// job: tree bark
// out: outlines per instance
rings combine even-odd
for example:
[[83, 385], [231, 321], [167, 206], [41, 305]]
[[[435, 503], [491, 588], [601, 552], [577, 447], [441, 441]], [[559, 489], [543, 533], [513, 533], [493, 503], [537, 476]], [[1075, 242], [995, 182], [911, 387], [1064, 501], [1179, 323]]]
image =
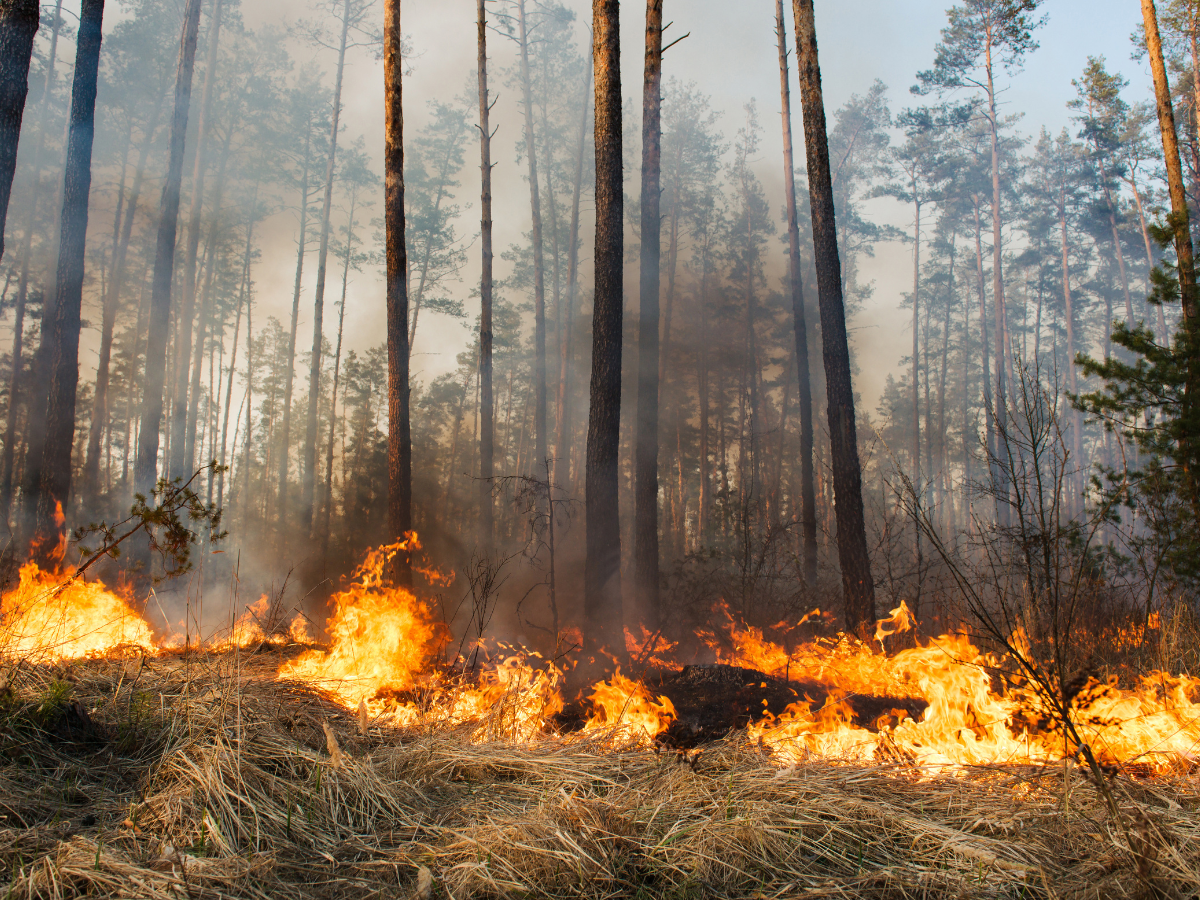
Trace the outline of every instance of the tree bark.
[[108, 396], [109, 368], [117, 305], [118, 267], [123, 264], [123, 249], [121, 245], [123, 215], [126, 205], [126, 181], [128, 173], [128, 158], [132, 143], [133, 122], [131, 117], [121, 157], [121, 172], [117, 192], [117, 201], [114, 215], [112, 245], [112, 263], [109, 269], [107, 283], [103, 285], [101, 336], [92, 416], [89, 428], [81, 491], [85, 504], [91, 505], [96, 498], [99, 488], [99, 471], [101, 444], [108, 427]]
[[[1067, 348], [1068, 382], [1072, 394], [1078, 394], [1078, 382], [1076, 361], [1076, 345], [1073, 302], [1070, 283], [1069, 248], [1065, 204], [1065, 188], [1060, 187], [1058, 202], [1058, 208], [1061, 236], [1062, 283], [1065, 305]], [[1076, 466], [1084, 466], [1082, 451], [1082, 417], [1078, 409], [1072, 408], [1071, 415], [1071, 429], [1072, 449], [1075, 459]], [[1068, 499], [1068, 513], [1073, 514], [1079, 511], [1080, 502], [1078, 496], [1082, 489], [1082, 484], [1076, 484], [1076, 496]]]
[[837, 540], [842, 576], [847, 629], [867, 637], [876, 620], [875, 596], [865, 531], [861, 473], [858, 453], [853, 391], [838, 248], [826, 126], [819, 66], [813, 0], [793, 0], [810, 192], [811, 211], [827, 388], [830, 443], [836, 504]]
[[109, 405], [111, 353], [116, 316], [124, 283], [126, 260], [149, 154], [153, 144], [161, 108], [159, 103], [145, 132], [124, 214], [104, 303], [100, 348], [96, 378], [93, 414], [83, 475], [83, 489], [86, 496], [98, 491], [102, 428], [109, 418]]
[[573, 412], [570, 390], [575, 311], [578, 293], [580, 203], [582, 191], [584, 156], [585, 152], [592, 72], [589, 66], [585, 83], [577, 148], [569, 234], [566, 306], [563, 316], [563, 333], [560, 348], [560, 375], [557, 394], [557, 418], [558, 426], [555, 482], [561, 487], [573, 491], [570, 460], [573, 448]]
[[789, 238], [789, 269], [799, 395], [800, 431], [802, 570], [806, 583], [811, 587], [816, 584], [818, 551], [813, 460], [814, 438], [810, 365], [808, 347], [805, 300], [803, 289], [800, 253], [800, 237], [796, 198], [791, 106], [783, 0], [777, 0], [777, 28], [781, 85], [781, 104], [785, 176], [786, 210]]
[[175, 103], [171, 129], [169, 162], [162, 195], [157, 237], [146, 353], [144, 385], [134, 478], [136, 491], [149, 498], [157, 480], [159, 442], [163, 411], [167, 340], [170, 321], [171, 298], [183, 163], [201, 4], [201, 0], [187, 0], [184, 15], [175, 88]]
[[289, 333], [288, 364], [285, 374], [285, 380], [282, 431], [277, 474], [278, 496], [277, 522], [282, 545], [285, 537], [288, 482], [288, 471], [292, 398], [294, 386], [295, 352], [304, 259], [306, 249], [309, 196], [309, 170], [311, 159], [311, 137], [312, 123], [310, 117], [306, 131], [301, 193], [300, 226]]
[[518, 0], [517, 5], [524, 115], [525, 147], [528, 164], [532, 224], [531, 231], [534, 277], [535, 406], [534, 415], [535, 449], [532, 473], [536, 477], [539, 469], [548, 464], [546, 358], [546, 344], [544, 258], [542, 240], [542, 224], [532, 101], [526, 14], [526, 0]]
[[189, 444], [185, 437], [188, 406], [189, 365], [192, 355], [192, 337], [197, 287], [197, 260], [200, 236], [208, 140], [212, 117], [212, 104], [216, 75], [223, 0], [214, 0], [211, 23], [208, 35], [205, 74], [197, 136], [187, 240], [185, 252], [182, 303], [178, 314], [174, 366], [172, 378], [173, 396], [171, 434], [171, 456], [168, 467], [169, 477], [188, 477], [192, 470], [195, 455], [188, 459]]
[[998, 118], [993, 79], [991, 32], [989, 30], [986, 51], [986, 71], [991, 151], [993, 253], [993, 299], [995, 322], [996, 390], [995, 400], [996, 446], [996, 460], [994, 464], [997, 520], [1002, 526], [1010, 522], [1009, 497], [1010, 493], [1009, 474], [1011, 463], [1008, 454], [1006, 380], [1006, 370], [1011, 364], [1011, 358], [1005, 344], [1006, 303], [1002, 267], [1002, 202], [999, 162]]
[[[3, 455], [0, 461], [0, 518], [5, 524], [9, 523], [14, 489], [15, 447], [17, 439], [16, 428], [20, 397], [24, 342], [24, 321], [27, 302], [33, 234], [37, 226], [37, 211], [42, 185], [42, 158], [45, 145], [46, 117], [56, 64], [58, 40], [62, 23], [61, 12], [62, 0], [57, 0], [54, 13], [50, 47], [37, 123], [37, 140], [33, 157], [33, 189], [22, 249], [15, 314], [8, 412]], [[31, 420], [28, 432], [40, 431], [42, 427]], [[27, 434], [27, 446], [32, 434]]]
[[494, 546], [494, 520], [493, 489], [495, 446], [495, 407], [493, 395], [493, 255], [491, 131], [490, 118], [491, 105], [487, 77], [487, 24], [485, 0], [477, 0], [477, 33], [481, 192], [481, 276], [480, 291], [481, 301], [479, 365], [480, 389], [480, 471], [479, 494], [479, 537], [482, 553], [490, 555]]
[[621, 544], [618, 501], [619, 447], [623, 321], [623, 222], [622, 113], [620, 69], [619, 0], [593, 0], [593, 47], [595, 87], [596, 226], [594, 258], [594, 298], [589, 419], [586, 466], [586, 550], [584, 610], [585, 626], [585, 651], [593, 655], [602, 648], [619, 657], [624, 654], [622, 599], [620, 574]]
[[315, 488], [318, 416], [323, 339], [323, 304], [327, 266], [332, 199], [336, 162], [337, 141], [340, 119], [340, 106], [350, 15], [350, 0], [344, 0], [342, 29], [333, 102], [329, 157], [327, 163], [316, 283], [314, 297], [313, 337], [309, 379], [309, 396], [301, 480], [301, 515], [300, 530], [302, 534], [311, 534]]
[[[233, 338], [220, 436], [219, 470], [217, 477], [217, 507], [222, 508], [224, 497], [225, 472], [228, 444], [227, 440], [230, 417], [233, 384], [236, 372], [238, 340], [243, 307], [248, 305], [251, 291], [251, 271], [252, 239], [257, 211], [257, 184], [251, 205], [251, 211], [247, 225], [247, 235], [244, 256], [241, 288]], [[237, 423], [235, 422], [234, 446], [236, 447], [236, 437]]]
[[1172, 211], [1170, 220], [1174, 230], [1184, 330], [1187, 341], [1186, 378], [1182, 416], [1184, 420], [1183, 462], [1190, 503], [1195, 516], [1200, 517], [1200, 462], [1197, 451], [1198, 421], [1200, 417], [1200, 321], [1198, 317], [1193, 247], [1174, 114], [1171, 103], [1170, 87], [1165, 68], [1154, 0], [1141, 0], [1147, 47], [1155, 88], [1157, 110], [1164, 152]]
[[38, 0], [0, 0], [0, 259], [3, 259], [5, 221], [16, 167], [18, 146], [28, 87], [28, 76], [35, 35], [40, 23], [40, 10]]
[[44, 319], [49, 331], [42, 337], [48, 369], [49, 391], [45, 414], [46, 430], [38, 504], [37, 555], [42, 556], [57, 549], [66, 536], [63, 512], [67, 509], [70, 497], [78, 372], [78, 355], [92, 154], [104, 0], [83, 0], [79, 27], [65, 168], [59, 251], [52, 309]]
[[[387, 290], [388, 392], [388, 540], [403, 541], [412, 529], [412, 457], [409, 400], [408, 300], [406, 279], [407, 255], [405, 242], [401, 27], [401, 0], [384, 0], [385, 147], [384, 151]], [[412, 582], [411, 557], [400, 552], [393, 559], [390, 573], [393, 583], [407, 588]]]
[[340, 382], [340, 364], [343, 340], [345, 311], [350, 266], [352, 258], [356, 208], [357, 202], [357, 189], [353, 189], [351, 193], [347, 232], [346, 254], [343, 271], [341, 299], [339, 306], [338, 325], [330, 413], [330, 435], [326, 459], [324, 500], [322, 511], [323, 518], [320, 535], [321, 557], [323, 566], [327, 558], [330, 535], [332, 502], [332, 483], [335, 437], [335, 426], [337, 419], [337, 399]]
[[660, 626], [659, 593], [658, 466], [660, 318], [661, 260], [661, 108], [663, 0], [647, 0], [643, 104], [641, 204], [640, 300], [635, 466], [634, 574], [638, 616], [651, 632]]
[[231, 126], [226, 136], [212, 201], [213, 214], [210, 223], [206, 242], [203, 302], [198, 311], [197, 332], [192, 351], [190, 387], [187, 397], [184, 458], [189, 470], [194, 466], [200, 395], [203, 354], [212, 320], [214, 301], [213, 285], [219, 249], [218, 233], [221, 223], [220, 212], [233, 139], [236, 132]]

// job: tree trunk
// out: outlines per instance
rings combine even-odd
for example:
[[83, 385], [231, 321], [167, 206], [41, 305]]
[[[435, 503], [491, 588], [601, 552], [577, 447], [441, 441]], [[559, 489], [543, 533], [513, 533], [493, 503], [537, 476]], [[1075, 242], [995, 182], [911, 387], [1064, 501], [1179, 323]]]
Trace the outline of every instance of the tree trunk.
[[812, 397], [805, 303], [802, 279], [799, 230], [794, 172], [795, 168], [792, 134], [791, 110], [783, 0], [777, 0], [777, 28], [781, 85], [782, 130], [784, 155], [786, 204], [789, 238], [789, 270], [799, 393], [800, 433], [802, 563], [803, 576], [809, 586], [815, 586], [817, 575], [817, 532], [813, 462], [814, 435], [812, 409]]
[[5, 222], [17, 160], [17, 152], [28, 87], [28, 76], [34, 41], [40, 21], [40, 9], [37, 0], [0, 0], [0, 259], [3, 259]]
[[101, 427], [109, 418], [109, 404], [111, 353], [115, 321], [124, 284], [126, 260], [149, 154], [153, 144], [161, 108], [159, 103], [145, 133], [126, 207], [105, 298], [100, 348], [96, 380], [93, 415], [83, 475], [83, 487], [85, 495], [97, 492], [99, 476], [99, 457], [101, 449]]
[[662, 35], [663, 0], [647, 0], [642, 139], [640, 292], [635, 467], [634, 566], [637, 613], [646, 628], [653, 630], [660, 626], [659, 596], [658, 465], [659, 393], [661, 220], [660, 216]]
[[807, 153], [813, 233], [827, 388], [830, 441], [836, 503], [837, 537], [848, 630], [868, 637], [876, 619], [875, 596], [865, 532], [860, 465], [858, 455], [854, 402], [836, 228], [826, 126], [818, 58], [813, 0], [793, 0], [797, 37], [798, 61]]
[[1173, 110], [1156, 15], [1154, 0], [1141, 0], [1147, 47], [1154, 82], [1158, 115], [1164, 150], [1175, 240], [1186, 343], [1187, 369], [1182, 416], [1184, 421], [1183, 462], [1190, 503], [1195, 517], [1200, 517], [1200, 463], [1197, 451], [1197, 436], [1200, 432], [1197, 422], [1200, 417], [1200, 321], [1198, 317], [1193, 247]]
[[340, 363], [343, 339], [345, 310], [350, 265], [352, 257], [357, 194], [356, 188], [351, 193], [347, 232], [346, 254], [343, 271], [341, 298], [339, 306], [338, 325], [330, 413], [330, 435], [326, 459], [324, 499], [322, 513], [323, 517], [320, 535], [321, 557], [323, 567], [327, 559], [330, 534], [330, 527], [332, 503], [332, 481], [335, 439], [335, 425], [337, 421], [337, 397], [340, 384]]
[[535, 406], [534, 415], [535, 448], [532, 474], [536, 477], [540, 467], [547, 465], [547, 427], [546, 342], [544, 264], [541, 215], [529, 63], [528, 35], [525, 0], [517, 1], [524, 116], [525, 148], [528, 164], [532, 224], [531, 231], [534, 277]]
[[183, 164], [201, 1], [187, 0], [184, 15], [175, 88], [175, 102], [171, 130], [168, 170], [163, 188], [157, 237], [146, 353], [144, 388], [134, 477], [136, 490], [149, 498], [157, 481], [159, 440], [163, 410], [167, 339], [170, 321], [171, 294]]
[[[1133, 177], [1131, 173], [1124, 178], [1131, 190], [1138, 216], [1141, 233], [1143, 237], [1145, 253], [1147, 261], [1147, 291], [1148, 295], [1153, 289], [1151, 275], [1154, 269], [1154, 256], [1149, 235], [1141, 194]], [[1165, 347], [1169, 342], [1169, 336], [1162, 304], [1157, 304], [1157, 316], [1159, 328], [1159, 341]]]
[[700, 485], [698, 507], [697, 528], [699, 549], [703, 549], [708, 538], [711, 501], [709, 454], [710, 445], [709, 422], [708, 316], [705, 307], [707, 300], [709, 269], [709, 246], [710, 235], [706, 232], [701, 250], [701, 274], [700, 287], [697, 299], [697, 320], [699, 324], [700, 339], [697, 380], [699, 431], [699, 465]]
[[187, 395], [184, 459], [189, 476], [195, 463], [195, 452], [203, 353], [211, 323], [214, 300], [213, 284], [219, 248], [218, 231], [221, 221], [219, 214], [221, 206], [228, 162], [230, 158], [232, 141], [235, 131], [231, 128], [227, 135], [222, 155], [212, 202], [213, 214], [207, 238], [203, 301], [199, 311], [196, 336], [191, 363], [190, 391]]
[[170, 425], [171, 453], [168, 469], [170, 476], [187, 478], [191, 473], [194, 458], [186, 458], [188, 443], [184, 437], [187, 424], [189, 373], [188, 366], [192, 356], [192, 334], [197, 288], [197, 260], [200, 237], [208, 137], [211, 126], [213, 93], [215, 85], [223, 0], [214, 0], [211, 22], [207, 38], [206, 68], [198, 126], [187, 240], [185, 252], [182, 301], [176, 324], [177, 329], [172, 387], [173, 391], [172, 420]]
[[[37, 211], [41, 188], [42, 160], [45, 142], [47, 108], [52, 87], [57, 55], [57, 45], [62, 23], [61, 12], [62, 0], [57, 0], [54, 13], [49, 54], [37, 122], [37, 140], [33, 157], [33, 189], [22, 247], [21, 264], [16, 302], [8, 411], [3, 456], [0, 462], [0, 520], [8, 524], [13, 499], [17, 416], [19, 409], [24, 343], [24, 322], [27, 300], [33, 234], [37, 225]], [[34, 424], [31, 419], [27, 431], [34, 432]], [[32, 434], [26, 434], [27, 447]]]
[[38, 503], [37, 554], [43, 556], [56, 550], [67, 534], [62, 514], [69, 505], [78, 371], [78, 356], [87, 223], [104, 0], [83, 0], [79, 27], [65, 167], [60, 241], [52, 311], [43, 318], [49, 329], [42, 337], [49, 379], [48, 403], [45, 412], [46, 431]]
[[[233, 337], [229, 370], [220, 436], [219, 470], [217, 476], [217, 507], [221, 508], [223, 504], [228, 433], [233, 385], [236, 371], [238, 340], [243, 306], [248, 305], [251, 289], [251, 271], [252, 239], [257, 209], [257, 185], [247, 226], [247, 234], [242, 273], [242, 281]], [[236, 448], [236, 432], [233, 444]], [[235, 433], [238, 426], [235, 421]]]
[[295, 353], [304, 258], [306, 247], [309, 198], [309, 170], [311, 159], [311, 137], [312, 123], [310, 118], [307, 124], [302, 172], [300, 227], [289, 334], [288, 363], [285, 373], [285, 379], [282, 433], [277, 470], [278, 501], [277, 520], [281, 546], [285, 543], [288, 482], [288, 471], [292, 401], [294, 385]]
[[994, 461], [999, 458], [998, 442], [995, 425], [995, 408], [991, 391], [990, 354], [982, 251], [980, 209], [980, 199], [976, 194], [973, 198], [976, 253], [977, 283], [980, 317], [983, 381], [983, 394], [985, 410], [985, 434], [988, 459], [987, 463], [995, 485]]
[[988, 104], [987, 117], [990, 131], [991, 153], [993, 256], [993, 299], [995, 322], [996, 391], [995, 399], [996, 447], [996, 460], [992, 468], [996, 476], [997, 522], [1006, 526], [1010, 519], [1009, 497], [1010, 493], [1009, 474], [1012, 463], [1008, 453], [1006, 379], [1006, 371], [1011, 365], [1011, 359], [1005, 344], [1006, 303], [1002, 267], [1002, 201], [999, 162], [998, 118], [993, 77], [992, 45], [990, 31], [986, 48], [986, 69]]
[[99, 490], [99, 470], [102, 439], [108, 430], [108, 395], [109, 367], [117, 307], [118, 267], [123, 265], [123, 248], [121, 244], [123, 215], [126, 205], [126, 180], [128, 172], [128, 158], [132, 143], [133, 121], [130, 117], [128, 132], [121, 156], [121, 172], [117, 193], [117, 202], [114, 214], [112, 245], [112, 264], [108, 273], [107, 283], [102, 287], [102, 313], [101, 336], [92, 416], [89, 429], [81, 489], [84, 504], [93, 505]]
[[[403, 541], [412, 528], [412, 457], [409, 400], [408, 300], [406, 279], [407, 255], [405, 242], [401, 27], [401, 0], [384, 0], [385, 147], [384, 151], [387, 290], [388, 388], [388, 541]], [[411, 557], [400, 552], [393, 559], [390, 573], [395, 584], [404, 587], [411, 586]]]
[[477, 0], [478, 93], [481, 164], [481, 261], [482, 267], [480, 289], [481, 301], [479, 367], [480, 385], [480, 436], [479, 537], [482, 553], [490, 555], [494, 546], [494, 518], [493, 489], [495, 446], [495, 407], [493, 395], [493, 297], [492, 178], [490, 107], [487, 74], [487, 51], [486, 42], [487, 24], [485, 0]]
[[561, 487], [573, 491], [570, 461], [574, 443], [570, 383], [575, 313], [578, 291], [579, 232], [581, 199], [592, 71], [588, 67], [581, 113], [568, 241], [568, 270], [566, 306], [563, 316], [563, 333], [560, 348], [560, 375], [557, 394], [557, 418], [558, 426], [555, 482]]
[[[1061, 235], [1061, 259], [1066, 322], [1068, 381], [1072, 394], [1078, 394], [1078, 378], [1077, 374], [1073, 300], [1071, 292], [1067, 226], [1065, 214], [1065, 191], [1060, 190], [1058, 205]], [[1082, 418], [1079, 410], [1073, 407], [1071, 414], [1072, 451], [1077, 466], [1085, 466], [1082, 454]], [[1072, 497], [1068, 503], [1068, 512], [1072, 514], [1077, 511], [1078, 497]], [[1082, 490], [1082, 484], [1076, 484], [1077, 494]]]
[[620, 69], [619, 0], [593, 0], [593, 47], [595, 87], [596, 227], [594, 258], [594, 298], [590, 400], [586, 469], [586, 551], [584, 611], [586, 652], [593, 656], [601, 649], [621, 657], [624, 653], [623, 622], [620, 570], [621, 544], [618, 500], [619, 470], [619, 442], [623, 321], [623, 223], [622, 116]]
[[318, 411], [323, 341], [323, 305], [327, 264], [333, 187], [336, 168], [336, 154], [340, 115], [340, 106], [350, 14], [350, 0], [344, 0], [342, 29], [332, 111], [329, 154], [327, 165], [316, 283], [314, 297], [313, 338], [309, 378], [309, 394], [304, 451], [302, 462], [301, 485], [301, 511], [300, 534], [310, 534], [312, 529], [317, 445]]

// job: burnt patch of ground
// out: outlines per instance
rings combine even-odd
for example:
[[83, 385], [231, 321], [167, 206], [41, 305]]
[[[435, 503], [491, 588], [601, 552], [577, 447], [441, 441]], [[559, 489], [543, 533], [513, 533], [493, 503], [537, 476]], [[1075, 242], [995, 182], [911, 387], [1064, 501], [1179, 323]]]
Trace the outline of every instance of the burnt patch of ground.
[[[831, 701], [829, 688], [816, 681], [801, 679], [780, 679], [755, 670], [723, 664], [688, 665], [681, 670], [651, 669], [641, 679], [651, 695], [669, 698], [677, 715], [669, 729], [657, 737], [660, 743], [675, 749], [688, 749], [719, 740], [769, 716], [779, 716], [793, 703], [808, 702], [814, 711]], [[881, 697], [853, 694], [837, 698], [848, 706], [853, 724], [875, 731], [884, 723], [892, 725], [906, 717], [919, 718], [928, 705], [924, 700], [912, 697]], [[588, 705], [585, 697], [568, 704], [556, 718], [556, 725], [563, 731], [577, 731], [587, 719]]]

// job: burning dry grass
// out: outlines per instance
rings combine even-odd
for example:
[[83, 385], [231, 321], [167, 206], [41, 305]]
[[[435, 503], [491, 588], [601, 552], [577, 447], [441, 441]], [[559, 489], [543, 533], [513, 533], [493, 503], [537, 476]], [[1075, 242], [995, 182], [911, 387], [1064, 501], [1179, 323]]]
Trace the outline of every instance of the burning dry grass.
[[1084, 774], [1071, 766], [967, 768], [955, 775], [929, 776], [909, 767], [804, 763], [783, 769], [743, 733], [693, 755], [612, 749], [603, 734], [569, 743], [549, 737], [523, 744], [479, 742], [479, 723], [452, 728], [398, 730], [366, 721], [315, 688], [276, 679], [281, 652], [229, 652], [86, 661], [57, 667], [21, 665], [6, 672], [0, 773], [0, 858], [6, 898], [94, 896], [161, 898], [421, 897], [423, 868], [432, 878], [431, 897], [1079, 897], [1200, 896], [1200, 781], [1190, 774], [1119, 783], [1118, 794], [1139, 848], [1132, 854]]

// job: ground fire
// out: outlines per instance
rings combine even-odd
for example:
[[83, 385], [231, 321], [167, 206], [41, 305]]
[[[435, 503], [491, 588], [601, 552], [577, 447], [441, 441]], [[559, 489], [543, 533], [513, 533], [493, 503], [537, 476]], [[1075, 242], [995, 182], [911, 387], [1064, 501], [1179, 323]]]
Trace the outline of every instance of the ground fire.
[[[616, 746], [651, 746], [670, 729], [677, 713], [672, 701], [618, 670], [586, 690], [587, 716], [573, 728], [562, 727], [568, 662], [549, 661], [522, 647], [480, 645], [469, 657], [446, 660], [447, 629], [411, 590], [389, 587], [383, 574], [390, 557], [414, 546], [414, 540], [371, 550], [346, 587], [333, 595], [325, 640], [314, 644], [301, 617], [269, 634], [264, 628], [266, 597], [249, 607], [226, 636], [209, 641], [210, 651], [254, 649], [272, 641], [305, 645], [277, 668], [278, 680], [311, 685], [372, 725], [453, 729], [470, 725], [475, 740], [513, 742], [590, 739], [601, 733]], [[978, 650], [967, 635], [939, 635], [897, 652], [888, 652], [887, 639], [912, 629], [914, 618], [904, 603], [879, 623], [874, 642], [862, 642], [843, 635], [802, 643], [790, 650], [718, 610], [725, 623], [721, 636], [708, 635], [715, 663], [823, 693], [819, 700], [805, 695], [777, 713], [764, 709], [748, 718], [748, 736], [784, 767], [812, 760], [864, 762], [892, 759], [931, 769], [993, 764], [1048, 764], [1076, 754], [1040, 695], [1019, 678], [1004, 678], [1005, 661]], [[20, 584], [2, 597], [4, 653], [11, 658], [59, 661], [176, 651], [179, 635], [163, 633], [135, 611], [130, 600], [97, 583], [43, 572], [31, 563], [22, 568]], [[1130, 687], [1091, 679], [1076, 692], [1071, 712], [1087, 742], [1105, 764], [1163, 772], [1196, 765], [1200, 738], [1200, 680], [1151, 671]], [[885, 708], [867, 722], [853, 704], [854, 699], [907, 702], [910, 708]], [[681, 667], [666, 644], [653, 657], [658, 679]]]

